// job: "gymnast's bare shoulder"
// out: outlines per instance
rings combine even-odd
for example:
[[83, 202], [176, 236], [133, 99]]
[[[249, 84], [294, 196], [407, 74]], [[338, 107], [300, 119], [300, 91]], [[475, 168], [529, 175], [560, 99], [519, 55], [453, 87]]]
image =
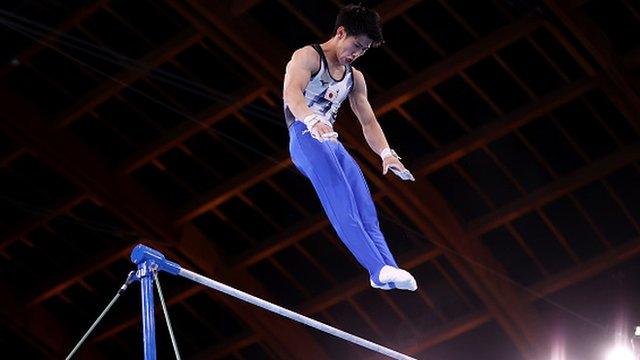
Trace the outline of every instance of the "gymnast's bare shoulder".
[[312, 74], [316, 73], [320, 67], [320, 57], [318, 53], [312, 46], [308, 45], [298, 49], [293, 53], [291, 58], [287, 65], [287, 72], [294, 71], [304, 71], [305, 73]]

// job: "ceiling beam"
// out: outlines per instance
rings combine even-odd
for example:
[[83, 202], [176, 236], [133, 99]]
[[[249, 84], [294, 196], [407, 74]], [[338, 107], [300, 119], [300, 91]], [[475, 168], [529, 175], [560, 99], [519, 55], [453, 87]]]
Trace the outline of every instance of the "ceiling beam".
[[264, 0], [237, 0], [235, 1], [231, 1], [229, 6], [229, 12], [234, 16], [238, 16], [248, 11], [253, 7], [257, 5]]
[[557, 292], [579, 283], [595, 276], [611, 268], [634, 258], [640, 255], [640, 239], [635, 238], [587, 261], [578, 264], [574, 267], [549, 277], [543, 280], [531, 287], [532, 291], [527, 297], [526, 301], [534, 301], [538, 299], [542, 296], [546, 296]]
[[375, 7], [374, 9], [380, 16], [382, 24], [383, 24], [395, 18], [404, 14], [408, 11], [414, 6], [418, 4], [424, 0], [405, 0], [401, 1], [393, 0], [385, 0]]
[[376, 115], [380, 116], [400, 106], [411, 99], [464, 70], [470, 66], [493, 54], [499, 50], [524, 37], [542, 26], [544, 22], [540, 20], [528, 18], [523, 19], [506, 26], [480, 39], [468, 46], [452, 54], [443, 60], [416, 74], [409, 79], [389, 89], [372, 101], [372, 106], [375, 110]]
[[600, 65], [611, 80], [612, 92], [619, 97], [620, 102], [624, 103], [624, 107], [629, 107], [632, 115], [629, 119], [636, 130], [640, 130], [640, 97], [635, 91], [632, 84], [629, 82], [631, 78], [623, 67], [623, 60], [620, 56], [616, 54], [611, 43], [605, 34], [589, 17], [586, 12], [572, 1], [562, 0], [544, 0], [546, 4], [562, 22], [582, 45], [587, 49]]
[[147, 192], [127, 179], [114, 175], [112, 170], [106, 166], [108, 162], [93, 152], [75, 136], [63, 129], [53, 127], [43, 119], [47, 118], [36, 111], [37, 107], [23, 100], [6, 88], [0, 88], [0, 94], [7, 104], [0, 109], [1, 120], [0, 127], [16, 141], [30, 148], [58, 172], [65, 175], [84, 192], [100, 199], [126, 221], [142, 236], [152, 239], [175, 239], [175, 230], [168, 229], [164, 224], [170, 224], [170, 214], [152, 205], [156, 202]]
[[589, 184], [624, 166], [640, 159], [640, 143], [628, 146], [606, 157], [600, 159], [548, 184], [544, 187], [501, 207], [491, 213], [474, 220], [468, 224], [468, 232], [473, 236], [479, 236], [505, 224], [521, 216], [577, 189], [582, 186]]
[[76, 284], [86, 277], [101, 269], [104, 269], [119, 259], [127, 258], [133, 248], [133, 243], [119, 248], [105, 251], [97, 255], [92, 256], [78, 264], [69, 264], [62, 273], [51, 274], [49, 278], [42, 279], [41, 284], [31, 295], [27, 297], [27, 306], [32, 307], [40, 304], [50, 298], [62, 293], [66, 289]]
[[[215, 6], [218, 13], [226, 15], [215, 18], [215, 22], [211, 22], [211, 17], [203, 11], [201, 6], [192, 1], [167, 0], [167, 3], [172, 7], [195, 28], [210, 39], [239, 64], [250, 74], [256, 78], [259, 84], [266, 86], [271, 92], [278, 92], [281, 86], [276, 86], [274, 80], [278, 78], [276, 73], [267, 71], [260, 57], [256, 58], [254, 55], [258, 54], [262, 51], [267, 51], [266, 55], [272, 51], [271, 44], [254, 43], [257, 48], [246, 48], [243, 43], [237, 43], [242, 40], [233, 33], [229, 34], [228, 29], [243, 30], [235, 27], [236, 23], [234, 16], [229, 14], [227, 7], [221, 2], [210, 2], [209, 6]], [[218, 28], [221, 23], [225, 27], [224, 31]]]
[[6, 153], [2, 154], [2, 158], [0, 158], [0, 168], [6, 167], [8, 166], [14, 161], [24, 155], [29, 153], [27, 148], [23, 147], [17, 147], [13, 149], [6, 152]]
[[624, 56], [623, 61], [624, 66], [629, 69], [635, 69], [640, 67], [640, 46], [639, 46], [630, 51]]
[[200, 131], [209, 129], [209, 127], [244, 107], [257, 99], [262, 95], [266, 93], [266, 89], [261, 86], [252, 85], [231, 95], [229, 100], [223, 103], [214, 105], [203, 111], [192, 120], [187, 121], [179, 125], [175, 128], [163, 134], [160, 138], [145, 146], [125, 160], [118, 167], [118, 172], [123, 175], [129, 174], [155, 158], [186, 140]]
[[536, 119], [577, 98], [595, 88], [600, 81], [595, 78], [588, 78], [566, 85], [535, 100], [492, 122], [478, 128], [450, 144], [412, 163], [412, 167], [416, 169], [416, 174], [422, 177], [453, 163], [474, 151], [479, 149]]
[[236, 195], [270, 177], [291, 165], [291, 161], [287, 153], [281, 152], [268, 159], [263, 160], [258, 164], [227, 180], [222, 184], [204, 194], [194, 201], [178, 211], [176, 224], [180, 225], [184, 224], [207, 211], [216, 207]]
[[192, 28], [187, 28], [167, 41], [162, 45], [143, 57], [137, 60], [117, 74], [112, 75], [113, 79], [107, 79], [97, 87], [90, 91], [66, 110], [55, 120], [58, 126], [67, 126], [112, 97], [136, 81], [146, 76], [154, 70], [173, 58], [183, 51], [201, 40], [202, 35]]
[[80, 194], [76, 194], [65, 199], [59, 200], [55, 204], [49, 205], [50, 211], [40, 213], [35, 216], [24, 221], [15, 223], [9, 228], [3, 231], [0, 237], [0, 252], [4, 251], [9, 246], [29, 232], [57, 217], [68, 212], [88, 198], [84, 195]]
[[479, 327], [493, 320], [492, 316], [486, 311], [480, 311], [474, 314], [469, 315], [446, 324], [441, 328], [436, 329], [425, 334], [417, 342], [403, 350], [410, 354], [414, 354], [415, 355], [427, 349], [455, 338]]
[[[58, 34], [68, 32], [99, 11], [110, 1], [108, 0], [99, 0], [90, 3], [75, 12], [68, 17], [54, 29], [54, 32], [40, 38], [30, 46], [22, 52], [14, 57], [14, 59], [19, 65], [27, 63], [44, 49], [48, 48], [45, 44], [55, 42], [59, 38]], [[17, 66], [11, 61], [1, 67], [0, 68], [0, 79], [17, 67]]]
[[204, 349], [194, 356], [191, 360], [202, 360], [219, 359], [227, 357], [244, 348], [256, 343], [260, 340], [254, 335], [250, 336], [241, 336], [235, 339], [230, 339], [221, 343]]
[[[402, 15], [408, 10], [422, 1], [423, 0], [405, 0], [401, 1], [395, 0], [385, 0], [373, 8], [380, 16], [383, 24], [398, 16]], [[234, 16], [238, 16], [248, 11], [253, 7], [264, 1], [265, 0], [236, 0], [231, 2], [230, 11]], [[350, 2], [344, 2], [336, 0], [332, 0], [335, 4], [337, 9], [340, 5], [340, 3], [345, 3], [342, 5], [346, 5]]]
[[[4, 282], [0, 282], [0, 290], [3, 294], [0, 298], [0, 316], [7, 325], [15, 330], [18, 335], [27, 339], [27, 341], [37, 346], [39, 350], [49, 358], [64, 358], [73, 347], [75, 341], [80, 340], [72, 337], [70, 333], [53, 314], [41, 307], [31, 309], [27, 309], [21, 300], [15, 297], [16, 291], [8, 286]], [[84, 347], [79, 354], [87, 358], [96, 359], [107, 359], [104, 355], [92, 349]]]

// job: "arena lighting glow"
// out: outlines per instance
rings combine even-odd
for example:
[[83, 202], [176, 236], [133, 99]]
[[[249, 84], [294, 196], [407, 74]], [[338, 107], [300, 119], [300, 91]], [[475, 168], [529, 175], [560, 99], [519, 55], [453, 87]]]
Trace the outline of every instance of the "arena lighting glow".
[[564, 336], [560, 334], [556, 334], [553, 338], [554, 339], [551, 348], [551, 354], [549, 360], [567, 360], [566, 353], [566, 346]]
[[[625, 327], [621, 322], [617, 326], [617, 330], [615, 333], [615, 337], [613, 342], [613, 346], [606, 352], [605, 356], [605, 360], [637, 360], [638, 358], [634, 349], [634, 343], [635, 337], [627, 335], [628, 326], [625, 331]], [[635, 327], [635, 331], [634, 336], [638, 336], [640, 330], [639, 327]]]
[[628, 346], [620, 344], [616, 344], [613, 348], [609, 350], [606, 354], [605, 360], [635, 360], [636, 358], [633, 353], [632, 349]]

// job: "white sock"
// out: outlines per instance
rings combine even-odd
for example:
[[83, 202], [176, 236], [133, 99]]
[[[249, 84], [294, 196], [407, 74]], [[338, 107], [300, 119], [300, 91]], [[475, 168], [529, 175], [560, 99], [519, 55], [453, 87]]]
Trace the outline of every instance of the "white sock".
[[384, 290], [390, 290], [395, 289], [389, 283], [378, 285], [375, 283], [374, 283], [372, 279], [370, 279], [370, 283], [371, 287]]
[[398, 289], [414, 291], [417, 289], [417, 284], [413, 276], [408, 272], [402, 269], [395, 268], [391, 266], [385, 265], [381, 270], [378, 277], [380, 282], [384, 284], [392, 282]]

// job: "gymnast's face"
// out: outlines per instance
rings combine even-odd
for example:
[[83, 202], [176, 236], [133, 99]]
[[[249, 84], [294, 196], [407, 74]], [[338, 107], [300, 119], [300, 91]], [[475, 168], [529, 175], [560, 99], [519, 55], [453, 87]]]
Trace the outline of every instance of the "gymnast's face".
[[358, 36], [347, 35], [343, 27], [339, 27], [336, 32], [337, 41], [336, 50], [336, 55], [340, 64], [344, 65], [351, 64], [358, 58], [361, 56], [370, 48], [372, 41], [367, 35], [356, 35]]

